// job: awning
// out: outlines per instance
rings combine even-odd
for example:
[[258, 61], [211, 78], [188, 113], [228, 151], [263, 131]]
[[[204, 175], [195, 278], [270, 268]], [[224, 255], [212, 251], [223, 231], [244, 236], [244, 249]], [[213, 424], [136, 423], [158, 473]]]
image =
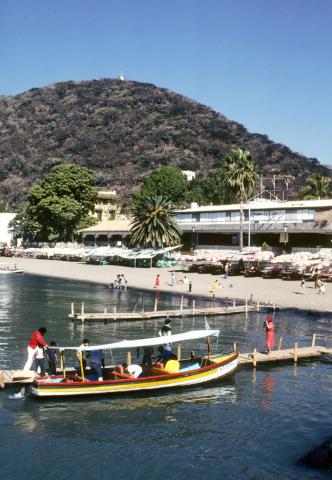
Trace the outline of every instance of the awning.
[[59, 350], [87, 351], [100, 350], [107, 350], [126, 349], [149, 346], [154, 346], [161, 345], [165, 343], [173, 343], [204, 338], [211, 336], [218, 336], [220, 331], [221, 330], [211, 330], [199, 330], [191, 331], [183, 333], [166, 336], [161, 336], [143, 339], [133, 340], [125, 340], [118, 342], [99, 345], [81, 348], [82, 347], [53, 347]]

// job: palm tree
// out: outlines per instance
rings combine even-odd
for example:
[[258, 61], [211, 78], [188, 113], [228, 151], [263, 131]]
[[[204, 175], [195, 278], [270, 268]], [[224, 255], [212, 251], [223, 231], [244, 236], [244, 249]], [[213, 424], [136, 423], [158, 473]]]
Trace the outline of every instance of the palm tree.
[[316, 199], [329, 198], [332, 193], [331, 183], [331, 179], [321, 174], [315, 174], [310, 176], [304, 186], [302, 192], [303, 199]]
[[133, 205], [132, 212], [133, 220], [131, 223], [131, 242], [136, 245], [146, 246], [150, 246], [154, 248], [176, 245], [180, 242], [181, 234], [181, 230], [175, 222], [173, 218], [174, 212], [174, 207], [171, 201], [162, 196], [156, 196], [152, 197], [141, 197], [137, 198]]
[[232, 150], [226, 159], [224, 165], [224, 170], [225, 182], [233, 189], [237, 191], [240, 201], [240, 249], [243, 249], [243, 203], [253, 191], [253, 189], [255, 182], [259, 177], [258, 173], [255, 170], [254, 163], [251, 154], [248, 150], [243, 150], [239, 148]]

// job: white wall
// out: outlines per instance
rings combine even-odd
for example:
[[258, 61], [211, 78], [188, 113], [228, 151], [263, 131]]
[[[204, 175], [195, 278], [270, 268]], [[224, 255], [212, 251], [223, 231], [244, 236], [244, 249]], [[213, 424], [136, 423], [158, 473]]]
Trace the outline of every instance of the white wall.
[[8, 226], [10, 222], [16, 215], [15, 213], [0, 213], [0, 242], [2, 242], [7, 243], [8, 247], [10, 245], [13, 239], [13, 233], [11, 229], [10, 230]]

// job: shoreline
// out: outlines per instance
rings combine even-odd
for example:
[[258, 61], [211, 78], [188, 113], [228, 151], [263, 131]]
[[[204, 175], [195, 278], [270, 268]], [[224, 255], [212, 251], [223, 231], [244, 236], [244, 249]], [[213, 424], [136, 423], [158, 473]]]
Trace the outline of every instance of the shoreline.
[[[252, 298], [255, 303], [259, 300], [260, 304], [264, 306], [269, 303], [274, 304], [283, 309], [288, 308], [325, 313], [332, 313], [332, 284], [326, 283], [326, 295], [320, 295], [314, 288], [313, 282], [307, 282], [305, 289], [300, 287], [300, 281], [286, 281], [279, 279], [264, 279], [260, 277], [231, 276], [226, 279], [219, 275], [188, 273], [172, 268], [135, 268], [112, 265], [103, 266], [57, 260], [36, 259], [15, 257], [4, 257], [4, 262], [22, 269], [28, 274], [73, 280], [107, 285], [114, 280], [118, 273], [124, 274], [128, 282], [128, 287], [150, 291], [156, 291], [154, 285], [156, 274], [160, 274], [160, 286], [157, 291], [190, 296], [194, 297], [198, 296], [212, 299], [212, 295], [209, 291], [211, 283], [217, 279], [222, 284], [217, 288], [215, 297], [217, 301], [226, 298], [243, 300]], [[181, 280], [186, 274], [192, 282], [192, 293], [188, 292], [188, 288], [182, 283], [178, 282], [173, 288], [171, 284], [171, 273], [174, 269], [177, 278]]]

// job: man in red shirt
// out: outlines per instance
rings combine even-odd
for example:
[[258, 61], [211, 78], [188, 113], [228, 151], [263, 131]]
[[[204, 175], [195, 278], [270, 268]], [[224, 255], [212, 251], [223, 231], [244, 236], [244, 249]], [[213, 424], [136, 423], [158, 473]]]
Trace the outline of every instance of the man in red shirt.
[[43, 337], [47, 330], [45, 327], [42, 327], [37, 330], [33, 332], [30, 341], [29, 340], [27, 351], [28, 349], [28, 358], [23, 370], [31, 370], [32, 363], [33, 363], [36, 352], [37, 345], [38, 346], [48, 348], [48, 346], [46, 342]]

